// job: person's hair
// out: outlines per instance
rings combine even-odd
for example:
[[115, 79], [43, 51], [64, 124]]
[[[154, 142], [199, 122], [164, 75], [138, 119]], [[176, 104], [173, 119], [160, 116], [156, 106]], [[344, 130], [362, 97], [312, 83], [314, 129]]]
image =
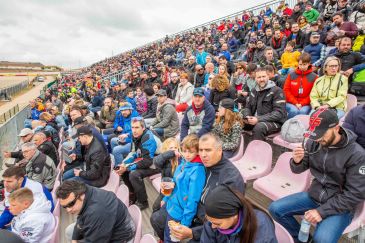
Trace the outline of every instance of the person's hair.
[[224, 121], [223, 126], [223, 132], [224, 134], [228, 134], [230, 130], [237, 121], [242, 127], [243, 125], [243, 121], [240, 116], [238, 112], [234, 112], [228, 109], [226, 109], [224, 117], [218, 116], [216, 120], [216, 125], [218, 125], [222, 120]]
[[262, 72], [267, 72], [267, 69], [264, 67], [258, 67], [255, 71], [255, 73]]
[[147, 96], [153, 96], [154, 95], [154, 91], [152, 87], [148, 86], [144, 88], [144, 92], [145, 92]]
[[16, 201], [22, 203], [22, 202], [27, 201], [33, 203], [34, 200], [33, 193], [29, 188], [25, 187], [24, 188], [20, 188], [14, 191], [9, 195], [8, 200], [11, 201]]
[[82, 195], [86, 192], [86, 185], [83, 183], [78, 181], [72, 180], [68, 180], [64, 182], [57, 188], [56, 193], [56, 197], [60, 199], [65, 199], [72, 193], [74, 193], [75, 197], [78, 197]]
[[141, 86], [137, 86], [139, 87], [136, 87], [136, 91], [139, 90], [142, 92], [143, 92], [143, 90]]
[[336, 12], [332, 15], [332, 19], [336, 16], [344, 17], [343, 13], [339, 11], [337, 12]]
[[37, 148], [37, 146], [32, 142], [28, 142], [23, 144], [22, 143], [21, 150], [24, 150], [26, 148], [33, 149], [31, 150], [36, 150]]
[[127, 88], [126, 91], [127, 96], [130, 92], [133, 92], [133, 89], [131, 88]]
[[293, 41], [288, 41], [286, 45], [287, 47], [288, 45], [294, 48], [295, 46], [295, 42]]
[[247, 66], [246, 72], [248, 73], [252, 73], [256, 71], [257, 67], [258, 66], [254, 63], [249, 63]]
[[297, 61], [302, 61], [302, 63], [307, 63], [305, 64], [311, 63], [311, 55], [308, 53], [305, 52], [303, 53], [299, 56], [299, 60]]
[[182, 72], [180, 75], [180, 79], [188, 79], [189, 81], [189, 76], [186, 72]]
[[47, 122], [51, 121], [54, 117], [53, 115], [47, 112], [42, 112], [39, 117], [40, 120], [43, 120]]
[[142, 128], [146, 128], [146, 126], [145, 122], [143, 118], [138, 119], [134, 118], [133, 117], [131, 122], [132, 124], [135, 123], [139, 123], [140, 124]]
[[81, 110], [80, 106], [77, 105], [73, 105], [70, 110], [70, 113], [75, 110], [79, 112], [80, 112], [81, 115], [82, 113], [82, 108]]
[[[170, 137], [172, 138], [168, 138], [162, 143], [161, 148], [161, 153], [167, 152], [169, 148], [172, 143], [175, 143], [177, 145], [177, 149], [180, 150], [180, 147], [179, 140], [174, 137]], [[173, 174], [178, 165], [178, 159], [174, 157], [174, 158], [171, 159], [172, 173]]]
[[264, 67], [266, 71], [272, 73], [272, 72], [275, 73], [277, 71], [274, 66], [269, 64], [270, 65], [265, 65]]
[[42, 131], [40, 132], [38, 132], [34, 134], [33, 138], [36, 136], [38, 136], [45, 140], [47, 139], [47, 135]]
[[60, 111], [58, 107], [56, 106], [52, 106], [51, 110], [53, 111], [55, 115], [59, 115], [60, 113]]
[[204, 142], [210, 139], [214, 139], [215, 148], [218, 149], [222, 149], [223, 147], [223, 143], [220, 137], [214, 134], [215, 133], [208, 132], [210, 133], [207, 133], [200, 137], [199, 142]]
[[157, 87], [160, 91], [161, 88], [161, 85], [158, 83], [154, 83], [153, 82], [152, 87], [157, 86]]
[[266, 52], [272, 50], [270, 51], [274, 51], [275, 50], [271, 47], [266, 47], [264, 51], [266, 55]]
[[214, 77], [212, 81], [212, 88], [217, 90], [219, 91], [223, 91], [228, 89], [230, 85], [230, 82], [226, 75], [218, 75]]
[[334, 56], [332, 56], [328, 57], [325, 61], [323, 66], [323, 70], [324, 74], [328, 75], [327, 74], [327, 73], [326, 69], [329, 62], [334, 60], [338, 62], [339, 68], [338, 66], [338, 71], [337, 71], [338, 73], [341, 69], [341, 60], [338, 58]]
[[246, 69], [247, 67], [245, 63], [240, 61], [240, 63], [239, 61], [236, 65], [237, 69], [238, 67], [242, 67], [245, 73], [246, 71]]
[[352, 43], [352, 39], [350, 37], [344, 36], [346, 37], [341, 37], [339, 40], [339, 45], [341, 45], [341, 44], [344, 40], [349, 41], [350, 41], [351, 45]]
[[24, 177], [26, 174], [26, 172], [24, 167], [16, 166], [12, 166], [8, 168], [3, 172], [2, 178], [6, 177], [7, 178], [15, 176], [16, 180], [17, 179]]
[[181, 148], [183, 149], [199, 151], [199, 139], [197, 135], [195, 134], [188, 134], [183, 140], [181, 144]]
[[79, 106], [81, 110], [81, 106], [83, 106], [85, 104], [83, 100], [79, 99], [79, 100], [76, 99], [74, 103], [76, 105], [74, 106]]

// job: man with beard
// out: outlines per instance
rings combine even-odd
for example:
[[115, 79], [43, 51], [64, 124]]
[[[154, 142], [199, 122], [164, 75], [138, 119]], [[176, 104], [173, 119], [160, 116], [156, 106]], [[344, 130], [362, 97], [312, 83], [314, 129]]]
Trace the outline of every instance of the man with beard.
[[291, 16], [290, 15], [290, 19], [291, 19], [295, 22], [297, 22], [298, 19], [301, 15], [302, 17], [303, 11], [300, 6], [299, 4], [298, 4], [294, 6], [293, 12]]
[[300, 51], [303, 49], [304, 45], [305, 38], [305, 34], [301, 31], [298, 24], [297, 23], [293, 23], [291, 28], [292, 32], [289, 36], [288, 39], [288, 41], [295, 41], [295, 48], [293, 49]]
[[359, 204], [364, 202], [365, 198], [365, 154], [364, 150], [360, 145], [356, 143], [356, 135], [351, 131], [340, 126], [336, 111], [325, 109], [320, 109], [311, 115], [308, 132], [304, 135], [307, 141], [303, 147], [298, 147], [293, 150], [293, 156], [290, 162], [290, 166], [293, 173], [299, 174], [309, 169], [314, 178], [308, 191], [296, 193], [275, 201], [269, 206], [269, 210], [274, 219], [287, 229], [296, 242], [298, 239], [298, 233], [300, 230], [300, 225], [293, 216], [304, 215], [304, 219], [311, 224], [316, 226], [313, 237], [313, 242], [337, 242], [345, 229], [351, 222], [355, 210]]
[[274, 32], [274, 36], [271, 39], [271, 40], [270, 44], [273, 49], [277, 52], [280, 57], [282, 53], [283, 53], [286, 45], [286, 38], [284, 34], [283, 33], [282, 34], [280, 29], [276, 29]]
[[171, 72], [170, 75], [170, 83], [168, 85], [166, 90], [168, 98], [175, 100], [176, 94], [179, 84], [179, 77], [177, 73], [175, 72]]
[[195, 70], [193, 82], [193, 84], [195, 88], [200, 87], [204, 84], [205, 78], [205, 71], [203, 67], [201, 66], [203, 65], [196, 65]]
[[266, 47], [263, 41], [264, 40], [259, 39], [258, 41], [257, 39], [257, 48], [256, 48], [253, 60], [253, 62], [257, 64], [265, 60], [265, 51]]
[[330, 31], [334, 33], [337, 37], [344, 37], [355, 38], [358, 34], [358, 29], [356, 24], [352, 22], [345, 22], [344, 20], [344, 16], [342, 13], [338, 12], [334, 14], [332, 18], [333, 20], [334, 26]]

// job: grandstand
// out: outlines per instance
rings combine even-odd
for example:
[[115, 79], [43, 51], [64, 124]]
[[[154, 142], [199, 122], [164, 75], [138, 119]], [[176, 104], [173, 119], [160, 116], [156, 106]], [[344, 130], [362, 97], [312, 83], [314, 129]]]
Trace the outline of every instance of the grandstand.
[[[317, 167], [299, 174], [293, 173], [290, 165], [294, 149], [302, 144], [303, 136], [294, 141], [292, 131], [284, 132], [284, 125], [290, 113], [289, 103], [299, 109], [308, 106], [307, 112], [293, 115], [302, 133], [310, 127], [310, 111], [316, 112], [333, 108], [337, 113], [339, 123], [359, 136], [356, 155], [363, 153], [364, 132], [354, 126], [350, 129], [349, 123], [358, 121], [358, 127], [364, 127], [363, 120], [354, 118], [360, 105], [357, 101], [365, 96], [362, 77], [365, 71], [365, 48], [364, 37], [359, 49], [353, 44], [364, 36], [365, 24], [365, 3], [349, 0], [343, 5], [342, 0], [327, 4], [323, 1], [297, 0], [280, 1], [274, 0], [185, 30], [122, 53], [84, 68], [77, 72], [63, 72], [62, 78], [46, 90], [43, 97], [32, 103], [31, 114], [22, 113], [19, 117], [15, 116], [11, 122], [24, 125], [36, 131], [45, 132], [49, 143], [58, 146], [57, 171], [53, 176], [55, 180], [52, 192], [54, 199], [58, 188], [64, 181], [64, 172], [75, 169], [65, 162], [75, 153], [85, 158], [81, 145], [88, 149], [92, 145], [82, 143], [72, 134], [86, 123], [93, 129], [93, 142], [99, 134], [103, 143], [107, 144], [111, 157], [110, 177], [101, 189], [113, 192], [128, 207], [137, 228], [134, 243], [157, 242], [158, 238], [150, 222], [152, 206], [160, 193], [162, 175], [158, 173], [142, 178], [147, 194], [149, 207], [143, 208], [139, 201], [135, 201], [136, 205], [130, 205], [130, 186], [113, 169], [124, 155], [115, 148], [124, 149], [128, 143], [119, 137], [122, 133], [132, 136], [131, 128], [122, 127], [123, 111], [128, 110], [129, 124], [141, 119], [131, 118], [134, 111], [137, 117], [142, 116], [155, 132], [152, 140], [172, 138], [183, 139], [184, 133], [196, 129], [190, 122], [189, 114], [193, 113], [200, 127], [196, 132], [207, 127], [222, 139], [223, 147], [233, 146], [233, 150], [223, 149], [223, 153], [232, 152], [229, 157], [246, 184], [245, 195], [253, 204], [268, 209], [271, 203], [294, 193], [307, 191], [321, 173], [321, 185], [341, 188], [335, 197], [345, 191], [349, 194], [355, 184], [347, 185], [347, 167], [340, 167], [344, 172], [333, 171], [329, 174], [319, 172]], [[338, 242], [346, 243], [365, 242], [365, 200], [359, 188], [345, 202], [361, 198], [351, 223], [347, 226]], [[53, 213], [57, 223], [51, 241], [55, 243], [66, 242], [66, 227], [75, 221], [76, 217], [62, 207], [60, 200], [56, 199]], [[179, 131], [165, 138], [166, 130], [159, 130], [157, 124], [163, 119], [162, 110], [165, 103], [157, 105], [157, 99], [166, 95], [175, 108], [173, 112], [177, 116], [166, 123], [170, 130], [174, 123], [178, 123]], [[221, 107], [235, 114], [238, 106], [240, 115], [232, 116], [247, 127], [239, 126], [239, 135], [232, 129], [237, 123], [231, 123], [227, 134], [220, 124], [220, 120], [214, 121], [214, 113], [222, 120]], [[244, 129], [260, 123], [259, 119], [251, 123], [250, 119], [272, 113], [275, 108], [275, 118], [265, 120], [266, 132], [258, 136], [258, 129]], [[259, 92], [267, 89], [268, 82], [273, 84], [264, 99], [271, 99], [255, 105], [254, 112], [249, 113], [250, 100], [245, 97], [251, 94], [250, 99], [259, 96]], [[275, 232], [279, 243], [293, 243], [293, 239], [287, 230], [275, 222]], [[268, 103], [282, 103], [263, 115], [259, 110]], [[258, 78], [253, 75], [259, 73], [270, 79], [261, 90]], [[324, 83], [330, 79], [326, 98], [316, 81], [320, 80]], [[275, 32], [278, 31], [280, 41], [288, 40], [282, 51], [276, 44]], [[195, 104], [194, 96], [205, 97], [204, 108]], [[8, 138], [17, 136], [23, 125], [17, 125], [15, 130], [7, 134]], [[344, 50], [340, 43], [348, 43], [354, 51]], [[344, 18], [344, 22], [337, 25], [333, 16]], [[289, 83], [300, 79], [300, 87], [294, 87]], [[334, 160], [347, 156], [342, 149], [343, 155], [330, 157]], [[211, 109], [212, 119], [207, 114], [209, 109], [205, 107], [206, 102]], [[290, 94], [299, 102], [294, 103], [288, 98]], [[13, 162], [12, 155], [7, 155], [7, 163]], [[285, 56], [289, 56], [290, 62], [286, 67]], [[175, 77], [181, 80], [175, 87]], [[254, 86], [250, 89], [249, 81], [254, 81]], [[154, 116], [148, 116], [154, 106]], [[321, 35], [327, 36], [319, 44]], [[357, 30], [346, 30], [349, 25]], [[205, 124], [208, 120], [212, 121], [210, 127]], [[353, 18], [358, 13], [362, 19]], [[307, 63], [306, 70], [299, 69]], [[316, 55], [318, 62], [311, 62]], [[317, 95], [310, 90], [318, 89]], [[361, 170], [364, 165], [357, 161]], [[306, 22], [299, 21], [303, 15]], [[102, 103], [111, 100], [110, 105]], [[81, 113], [76, 119], [75, 113]], [[80, 151], [75, 152], [79, 144]], [[204, 115], [199, 117], [203, 109]], [[148, 149], [154, 147], [150, 143]], [[328, 184], [326, 180], [334, 180]], [[79, 199], [75, 197], [73, 204]], [[81, 121], [76, 122], [81, 115]]]

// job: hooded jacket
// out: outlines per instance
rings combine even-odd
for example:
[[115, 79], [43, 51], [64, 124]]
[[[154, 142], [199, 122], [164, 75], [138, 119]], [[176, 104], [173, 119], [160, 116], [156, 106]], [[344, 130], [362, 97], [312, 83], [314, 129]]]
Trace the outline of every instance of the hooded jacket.
[[30, 207], [21, 212], [20, 214], [14, 217], [11, 224], [12, 232], [20, 236], [25, 242], [30, 243], [49, 243], [51, 239], [54, 229], [56, 225], [56, 221], [53, 215], [50, 210], [52, 206], [50, 202], [44, 198], [35, 197], [33, 202]]
[[174, 190], [170, 196], [166, 196], [162, 199], [166, 202], [166, 209], [169, 215], [174, 219], [184, 225], [188, 227], [190, 226], [195, 215], [197, 210], [198, 205], [203, 189], [205, 182], [205, 168], [201, 161], [200, 157], [198, 156], [191, 162], [187, 161], [183, 158], [182, 161], [175, 171], [173, 179], [175, 183]]
[[357, 136], [357, 143], [359, 143], [364, 149], [365, 147], [365, 105], [360, 105], [350, 110], [346, 116], [345, 120], [342, 126], [354, 132]]
[[163, 128], [164, 133], [163, 134], [165, 138], [173, 137], [174, 136], [179, 132], [180, 128], [180, 126], [178, 116], [175, 107], [175, 103], [173, 100], [167, 99], [162, 105], [158, 104], [156, 115], [156, 117], [152, 123], [151, 126], [154, 128]]
[[144, 113], [142, 115], [144, 119], [151, 118], [155, 118], [156, 116], [156, 112], [158, 101], [156, 96], [151, 96], [153, 97], [147, 97], [147, 111]]
[[126, 117], [123, 116], [121, 111], [119, 109], [116, 114], [116, 117], [114, 123], [114, 129], [116, 130], [118, 126], [122, 127], [123, 129], [121, 133], [122, 134], [128, 134], [128, 136], [125, 140], [126, 143], [131, 143], [132, 141], [132, 133], [131, 124], [132, 118], [140, 116], [136, 110], [132, 110], [130, 116]]
[[357, 137], [352, 131], [340, 127], [341, 140], [336, 144], [327, 148], [322, 148], [316, 153], [318, 143], [311, 141], [307, 142], [306, 149], [309, 151], [313, 151], [313, 153], [305, 155], [301, 162], [297, 165], [291, 158], [290, 165], [292, 171], [297, 174], [301, 173], [309, 169], [314, 178], [308, 191], [311, 198], [316, 201], [319, 205], [317, 209], [323, 219], [333, 215], [351, 212], [355, 210], [357, 205], [365, 200], [365, 151], [360, 145], [355, 142]]
[[347, 101], [348, 81], [347, 77], [339, 73], [334, 76], [329, 76], [325, 75], [318, 78], [315, 82], [311, 91], [310, 95], [311, 105], [313, 109], [315, 109], [322, 105], [326, 104], [333, 108], [339, 109], [345, 111], [347, 107]]
[[59, 158], [57, 149], [51, 141], [46, 141], [44, 142], [38, 146], [38, 150], [47, 155], [52, 159], [55, 165], [56, 166], [57, 166], [59, 162]]
[[83, 239], [85, 242], [100, 243], [114, 243], [129, 242], [134, 238], [135, 234], [136, 228], [126, 206], [119, 200], [113, 192], [108, 191], [89, 186], [86, 186], [87, 188], [82, 208], [77, 218], [72, 238], [74, 240], [79, 240]]
[[244, 117], [251, 116], [255, 116], [258, 118], [258, 122], [275, 122], [281, 124], [285, 122], [287, 115], [285, 105], [285, 101], [282, 89], [276, 86], [274, 82], [269, 80], [265, 88], [262, 91], [257, 85], [251, 92], [247, 100], [246, 107], [241, 111], [243, 116]]
[[[289, 73], [285, 82], [283, 90], [285, 95], [286, 101], [294, 105], [299, 104], [306, 106], [310, 105], [310, 96], [309, 96], [315, 81], [318, 77], [313, 71], [311, 65], [307, 71], [302, 71], [298, 68], [293, 72]], [[301, 94], [298, 90], [302, 90]]]

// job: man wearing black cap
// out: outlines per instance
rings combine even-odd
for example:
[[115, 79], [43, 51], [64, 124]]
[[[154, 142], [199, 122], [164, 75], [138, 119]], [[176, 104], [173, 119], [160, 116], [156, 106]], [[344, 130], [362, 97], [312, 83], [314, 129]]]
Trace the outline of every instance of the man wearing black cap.
[[320, 36], [320, 43], [324, 44], [326, 43], [326, 39], [327, 33], [324, 31], [319, 29], [319, 25], [317, 21], [310, 23], [310, 31], [306, 34], [305, 35], [304, 46], [306, 46], [310, 44], [310, 39], [312, 31], [313, 32], [317, 32]]
[[304, 215], [304, 219], [313, 225], [317, 224], [313, 237], [314, 242], [326, 242], [330, 243], [338, 241], [346, 227], [350, 224], [356, 207], [365, 200], [365, 151], [360, 145], [356, 143], [356, 135], [351, 131], [344, 128], [339, 125], [339, 121], [335, 111], [326, 109], [319, 109], [311, 115], [310, 120], [309, 128], [305, 135], [303, 147], [299, 147], [293, 150], [293, 157], [290, 162], [291, 170], [295, 173], [299, 174], [309, 169], [314, 178], [308, 191], [294, 194], [278, 200], [274, 202], [270, 205], [269, 210], [274, 219], [286, 228], [296, 241], [300, 227], [299, 223], [295, 220], [294, 215]]
[[320, 34], [317, 32], [311, 32], [310, 37], [310, 44], [304, 47], [304, 52], [305, 52], [311, 55], [311, 62], [314, 67], [319, 68], [324, 60], [326, 56], [326, 46], [321, 43], [320, 42]]
[[150, 129], [156, 131], [160, 137], [167, 138], [175, 136], [179, 131], [179, 121], [178, 117], [173, 100], [167, 98], [167, 92], [161, 88], [156, 94], [158, 102], [156, 117], [151, 124]]

